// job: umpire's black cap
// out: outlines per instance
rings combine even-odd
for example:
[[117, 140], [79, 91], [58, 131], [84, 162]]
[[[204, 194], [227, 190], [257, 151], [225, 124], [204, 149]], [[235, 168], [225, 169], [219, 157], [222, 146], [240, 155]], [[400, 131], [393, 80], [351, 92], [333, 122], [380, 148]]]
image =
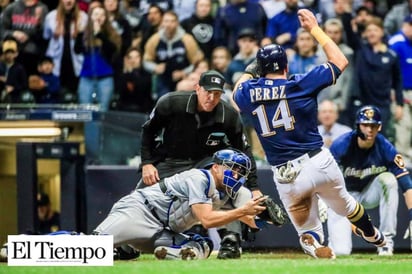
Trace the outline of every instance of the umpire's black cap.
[[209, 70], [201, 74], [199, 82], [199, 85], [203, 87], [205, 90], [210, 91], [215, 91], [215, 90], [219, 91], [224, 92], [223, 88], [225, 83], [225, 79], [223, 75], [217, 71], [213, 70]]

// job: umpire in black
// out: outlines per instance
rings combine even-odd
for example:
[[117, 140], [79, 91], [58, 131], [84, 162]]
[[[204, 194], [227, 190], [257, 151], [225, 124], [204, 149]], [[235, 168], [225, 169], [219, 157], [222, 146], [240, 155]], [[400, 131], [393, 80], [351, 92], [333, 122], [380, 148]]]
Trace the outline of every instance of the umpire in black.
[[[255, 197], [262, 194], [258, 188], [255, 162], [243, 131], [243, 127], [238, 112], [228, 103], [221, 100], [224, 90], [225, 79], [223, 75], [216, 71], [212, 70], [203, 73], [193, 92], [182, 91], [172, 92], [160, 97], [150, 116], [149, 120], [143, 125], [141, 153], [142, 162], [139, 171], [137, 189], [157, 183], [161, 179], [194, 167], [202, 167], [211, 162], [211, 157], [215, 151], [229, 147], [237, 149], [248, 155], [252, 161], [252, 168], [246, 184]], [[221, 247], [219, 251], [218, 258], [224, 259], [240, 257], [240, 234], [232, 232], [228, 232], [229, 228], [218, 230], [222, 238]]]

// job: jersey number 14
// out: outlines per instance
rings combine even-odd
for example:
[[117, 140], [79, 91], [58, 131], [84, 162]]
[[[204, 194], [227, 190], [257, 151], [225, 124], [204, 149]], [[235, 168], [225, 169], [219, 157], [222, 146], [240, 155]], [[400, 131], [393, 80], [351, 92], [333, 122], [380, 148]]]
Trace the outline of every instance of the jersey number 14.
[[[251, 113], [258, 118], [259, 124], [262, 132], [260, 136], [265, 137], [271, 136], [276, 134], [275, 128], [283, 127], [285, 131], [289, 131], [294, 130], [294, 125], [295, 121], [294, 116], [290, 114], [289, 106], [288, 105], [287, 100], [284, 99], [279, 101], [278, 105], [275, 110], [273, 114], [266, 111], [265, 105], [260, 105]], [[271, 117], [271, 123], [269, 123], [269, 119], [267, 119]]]

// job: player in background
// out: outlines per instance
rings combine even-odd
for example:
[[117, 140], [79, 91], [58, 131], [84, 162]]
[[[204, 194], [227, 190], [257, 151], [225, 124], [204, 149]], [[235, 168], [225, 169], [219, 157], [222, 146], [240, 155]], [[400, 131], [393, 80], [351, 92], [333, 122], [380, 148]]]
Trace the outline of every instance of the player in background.
[[[386, 245], [378, 248], [378, 255], [393, 255], [393, 238], [396, 234], [398, 203], [398, 184], [404, 194], [405, 201], [409, 211], [410, 217], [412, 221], [412, 181], [406, 168], [402, 157], [395, 148], [380, 132], [382, 124], [381, 113], [377, 107], [369, 105], [361, 108], [358, 112], [356, 118], [356, 127], [354, 131], [342, 135], [333, 142], [330, 150], [341, 168], [345, 179], [346, 187], [352, 196], [367, 209], [379, 206], [380, 228], [386, 239]], [[338, 254], [346, 255], [350, 254], [352, 249], [351, 232], [351, 226], [349, 222], [329, 209], [328, 216], [329, 245]]]
[[318, 112], [318, 120], [320, 124], [318, 126], [319, 133], [321, 134], [325, 148], [326, 146], [328, 149], [335, 139], [344, 133], [351, 131], [351, 128], [345, 125], [338, 122], [339, 112], [338, 105], [334, 102], [330, 100], [326, 99], [319, 103]]
[[[95, 230], [95, 234], [108, 234], [113, 235], [115, 247], [126, 244], [144, 252], [153, 252], [158, 259], [207, 259], [213, 249], [213, 243], [200, 235], [188, 235], [183, 233], [199, 222], [206, 228], [218, 227], [239, 219], [254, 228], [258, 228], [253, 217], [266, 209], [261, 204], [267, 197], [260, 197], [253, 199], [251, 191], [243, 186], [251, 169], [251, 161], [248, 156], [243, 153], [229, 149], [220, 150], [213, 154], [213, 159], [208, 169], [191, 169], [164, 179], [153, 185], [136, 190], [121, 199], [115, 204], [107, 217]], [[231, 210], [223, 211], [218, 209], [227, 204], [231, 205]]]
[[274, 180], [281, 199], [300, 238], [300, 244], [304, 252], [315, 258], [335, 258], [335, 254], [331, 248], [323, 246], [324, 236], [321, 222], [318, 213], [318, 196], [322, 198], [326, 204], [342, 216], [346, 216], [356, 228], [357, 234], [367, 242], [382, 247], [385, 243], [384, 235], [372, 224], [368, 215], [361, 204], [357, 202], [346, 190], [343, 176], [336, 162], [327, 148], [322, 148], [323, 143], [317, 127], [317, 96], [322, 89], [335, 83], [338, 77], [348, 64], [347, 59], [334, 42], [320, 28], [313, 13], [306, 9], [299, 9], [298, 14], [301, 26], [311, 33], [322, 47], [327, 57], [327, 63], [317, 66], [307, 74], [301, 75], [295, 75], [287, 80], [288, 64], [284, 48], [274, 44], [263, 47], [257, 52], [257, 61], [249, 66], [239, 80], [234, 89], [233, 99], [243, 114], [249, 116], [254, 125], [274, 174]]

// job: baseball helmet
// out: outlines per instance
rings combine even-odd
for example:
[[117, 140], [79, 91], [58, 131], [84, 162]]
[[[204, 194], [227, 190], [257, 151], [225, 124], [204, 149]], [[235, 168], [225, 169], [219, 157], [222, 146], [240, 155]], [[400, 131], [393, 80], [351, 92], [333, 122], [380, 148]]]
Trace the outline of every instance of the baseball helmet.
[[241, 186], [245, 183], [250, 172], [251, 166], [252, 166], [250, 158], [242, 152], [231, 149], [223, 149], [225, 150], [220, 150], [214, 153], [213, 158], [213, 162], [224, 166], [227, 168], [224, 172], [223, 184], [225, 185], [226, 189], [226, 193], [233, 199], [236, 197], [237, 193]]
[[286, 53], [284, 49], [280, 46], [276, 44], [271, 44], [266, 46], [259, 49], [256, 55], [258, 72], [260, 76], [264, 76], [269, 73], [276, 72], [284, 70], [287, 66], [288, 62]]
[[365, 106], [364, 106], [358, 110], [356, 118], [356, 123], [357, 125], [362, 124], [376, 124], [381, 125], [382, 123], [381, 115], [380, 110], [376, 106], [369, 105]]

